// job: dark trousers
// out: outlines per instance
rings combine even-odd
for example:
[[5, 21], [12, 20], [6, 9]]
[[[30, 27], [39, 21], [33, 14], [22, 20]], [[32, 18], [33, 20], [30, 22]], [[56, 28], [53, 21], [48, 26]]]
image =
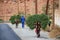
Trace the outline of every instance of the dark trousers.
[[40, 30], [36, 30], [37, 32], [36, 31], [37, 37], [40, 37]]

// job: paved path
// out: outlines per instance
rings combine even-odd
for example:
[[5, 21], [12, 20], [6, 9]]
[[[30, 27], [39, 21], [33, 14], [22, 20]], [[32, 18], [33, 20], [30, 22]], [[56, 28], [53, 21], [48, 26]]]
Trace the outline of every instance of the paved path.
[[14, 32], [9, 26], [10, 25], [4, 24], [0, 24], [0, 40], [21, 40]]

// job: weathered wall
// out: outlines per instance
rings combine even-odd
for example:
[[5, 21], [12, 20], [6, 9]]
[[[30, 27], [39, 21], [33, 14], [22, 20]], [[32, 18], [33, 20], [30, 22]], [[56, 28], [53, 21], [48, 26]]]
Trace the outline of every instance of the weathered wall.
[[[9, 2], [5, 1], [1, 3], [0, 4], [0, 19], [2, 19], [6, 21], [6, 20], [10, 20], [8, 19], [13, 15], [18, 14], [18, 11], [21, 12], [28, 14], [35, 14], [35, 0], [29, 0], [23, 1], [25, 0], [18, 1], [14, 1], [10, 0], [8, 1]], [[38, 14], [39, 14], [43, 13], [42, 8], [43, 6], [47, 6], [46, 5], [47, 0], [37, 0], [37, 10]], [[25, 2], [26, 2], [26, 3], [25, 4]]]

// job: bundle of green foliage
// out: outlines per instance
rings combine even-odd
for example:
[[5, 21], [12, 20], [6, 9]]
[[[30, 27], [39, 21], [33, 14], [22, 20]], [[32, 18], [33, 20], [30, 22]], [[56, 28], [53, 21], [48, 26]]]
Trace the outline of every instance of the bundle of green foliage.
[[34, 29], [35, 27], [34, 28], [34, 24], [37, 20], [41, 25], [41, 28], [44, 29], [46, 28], [50, 21], [49, 17], [45, 14], [39, 14], [41, 15], [36, 14], [34, 15], [29, 16], [26, 20], [27, 25], [31, 28], [29, 29]]
[[0, 23], [3, 22], [2, 18], [1, 20], [0, 18]]
[[19, 15], [13, 15], [12, 17], [11, 15], [10, 22], [13, 24], [15, 24], [15, 21], [18, 20], [20, 21], [18, 22], [21, 22], [20, 18], [22, 17]]
[[10, 21], [12, 24], [15, 24], [15, 21], [16, 15], [12, 15], [14, 16], [11, 16]]
[[16, 29], [18, 25], [21, 21], [20, 19], [22, 17], [18, 14], [19, 15], [15, 15], [11, 16], [10, 21], [12, 24], [16, 24]]

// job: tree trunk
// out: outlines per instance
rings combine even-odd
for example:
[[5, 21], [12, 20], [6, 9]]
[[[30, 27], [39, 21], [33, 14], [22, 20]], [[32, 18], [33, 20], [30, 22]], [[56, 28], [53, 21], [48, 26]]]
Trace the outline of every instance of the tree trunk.
[[38, 14], [37, 9], [37, 0], [35, 0], [35, 14]]
[[46, 13], [48, 16], [48, 10], [49, 4], [49, 0], [47, 0], [46, 9]]
[[55, 11], [54, 4], [54, 0], [53, 1], [53, 28], [55, 25]]

